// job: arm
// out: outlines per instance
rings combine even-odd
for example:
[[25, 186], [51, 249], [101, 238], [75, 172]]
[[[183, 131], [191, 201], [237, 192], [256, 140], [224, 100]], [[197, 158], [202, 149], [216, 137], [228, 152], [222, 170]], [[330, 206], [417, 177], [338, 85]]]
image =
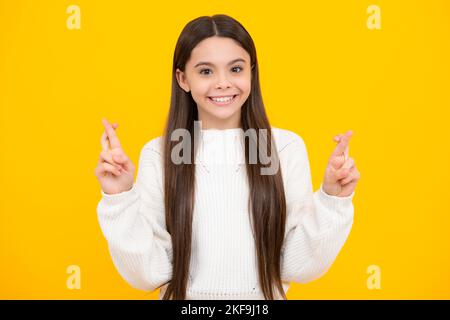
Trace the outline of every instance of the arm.
[[162, 178], [161, 165], [161, 156], [153, 147], [155, 139], [145, 145], [140, 154], [139, 165], [136, 181], [130, 190], [116, 194], [106, 194], [101, 190], [102, 198], [97, 207], [98, 218], [101, 229], [106, 239], [113, 262], [121, 276], [134, 288], [149, 291], [153, 291], [170, 280], [172, 271], [172, 248], [170, 235], [165, 228], [165, 220], [163, 196], [161, 185]]
[[317, 279], [328, 271], [344, 244], [350, 232], [353, 222], [354, 208], [352, 202], [354, 191], [349, 197], [339, 197], [326, 194], [322, 188], [322, 184], [317, 191], [313, 193], [308, 155], [303, 139], [296, 134], [294, 140], [281, 151], [280, 156], [282, 163], [282, 170], [285, 187], [287, 207], [287, 213], [285, 237], [282, 249], [282, 267], [281, 276], [283, 281], [305, 283]]

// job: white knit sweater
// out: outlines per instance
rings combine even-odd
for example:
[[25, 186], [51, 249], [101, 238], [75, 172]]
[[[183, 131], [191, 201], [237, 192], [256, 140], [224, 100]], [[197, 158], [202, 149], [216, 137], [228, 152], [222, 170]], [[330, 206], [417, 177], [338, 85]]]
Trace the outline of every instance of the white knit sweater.
[[[264, 299], [258, 280], [257, 261], [247, 206], [249, 194], [241, 129], [202, 129], [196, 164], [196, 199], [193, 218], [192, 250], [187, 293], [187, 300], [208, 299]], [[153, 291], [161, 286], [159, 300], [163, 296], [172, 272], [172, 251], [171, 238], [165, 227], [165, 214], [163, 197], [162, 137], [160, 136], [147, 142], [141, 150], [136, 180], [131, 190], [116, 194], [106, 194], [101, 190], [102, 197], [97, 207], [99, 223], [108, 245], [112, 260], [119, 273], [132, 287], [147, 291]], [[273, 127], [272, 130], [279, 155], [281, 172], [283, 177], [287, 207], [286, 231], [282, 249], [281, 276], [286, 293], [291, 282], [305, 283], [320, 277], [328, 270], [343, 246], [350, 232], [353, 222], [354, 209], [352, 201], [354, 193], [347, 197], [337, 197], [326, 194], [321, 187], [313, 194], [308, 154], [303, 138], [291, 131]]]

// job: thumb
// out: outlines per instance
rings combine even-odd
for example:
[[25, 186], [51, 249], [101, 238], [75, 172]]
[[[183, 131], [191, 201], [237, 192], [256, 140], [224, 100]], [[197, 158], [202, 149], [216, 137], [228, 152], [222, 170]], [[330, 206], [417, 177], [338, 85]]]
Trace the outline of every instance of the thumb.
[[125, 171], [129, 171], [131, 169], [132, 165], [132, 164], [129, 159], [125, 154], [121, 154], [119, 155], [115, 155], [113, 156], [113, 160], [117, 163], [122, 166], [122, 167]]
[[126, 170], [130, 169], [129, 168], [128, 164], [128, 157], [126, 155], [120, 154], [119, 155], [115, 155], [113, 156], [113, 160], [119, 164]]
[[122, 155], [114, 155], [113, 158], [113, 160], [117, 162], [117, 163], [124, 164], [125, 164], [126, 160], [126, 157]]

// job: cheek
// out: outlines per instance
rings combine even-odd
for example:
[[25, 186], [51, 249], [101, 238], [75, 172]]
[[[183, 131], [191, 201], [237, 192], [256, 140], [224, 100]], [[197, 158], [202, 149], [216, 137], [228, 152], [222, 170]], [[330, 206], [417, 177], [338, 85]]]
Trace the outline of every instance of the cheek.
[[207, 81], [197, 81], [193, 84], [191, 84], [191, 91], [193, 99], [198, 103], [202, 100], [204, 100], [206, 96], [207, 96], [210, 89], [210, 83]]
[[234, 83], [236, 87], [240, 90], [242, 95], [246, 97], [249, 95], [251, 88], [251, 84], [250, 77], [248, 78], [244, 78], [236, 79], [236, 81]]

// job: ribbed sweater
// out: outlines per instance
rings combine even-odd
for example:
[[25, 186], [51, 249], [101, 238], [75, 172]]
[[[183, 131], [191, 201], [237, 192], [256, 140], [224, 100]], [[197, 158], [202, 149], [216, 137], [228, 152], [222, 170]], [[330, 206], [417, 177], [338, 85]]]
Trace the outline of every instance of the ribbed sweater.
[[[243, 129], [201, 129], [200, 141], [195, 163], [196, 184], [192, 231], [192, 248], [186, 297], [188, 300], [211, 299], [264, 299], [259, 283], [256, 251], [248, 209], [249, 188], [246, 174]], [[106, 194], [102, 189], [97, 211], [100, 228], [107, 242], [109, 253], [118, 272], [128, 284], [137, 289], [152, 292], [160, 287], [159, 300], [163, 295], [172, 276], [172, 247], [170, 234], [166, 231], [165, 218], [162, 152], [162, 136], [158, 136], [145, 144], [141, 150], [136, 179], [130, 190], [115, 194]], [[317, 191], [313, 192], [308, 154], [303, 138], [290, 130], [271, 127], [279, 157], [286, 201], [286, 223], [281, 255], [281, 276], [283, 287], [286, 293], [291, 282], [304, 283], [317, 279], [326, 273], [338, 255], [348, 237], [353, 223], [354, 209], [352, 201], [355, 192], [345, 198], [326, 194], [321, 185]]]

